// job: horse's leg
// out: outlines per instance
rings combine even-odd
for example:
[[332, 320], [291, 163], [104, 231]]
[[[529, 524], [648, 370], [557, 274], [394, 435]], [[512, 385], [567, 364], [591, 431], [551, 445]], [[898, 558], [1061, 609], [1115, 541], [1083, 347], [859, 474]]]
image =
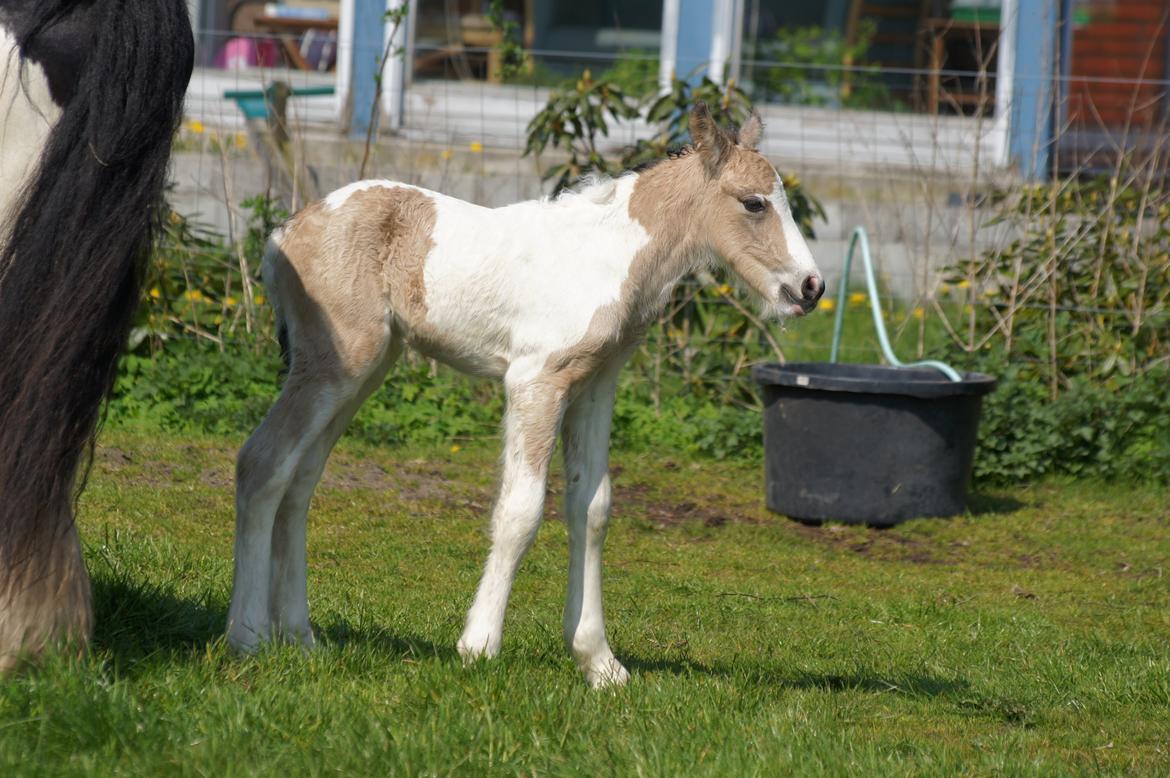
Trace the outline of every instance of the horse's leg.
[[508, 406], [505, 416], [504, 450], [501, 485], [491, 520], [491, 550], [473, 603], [467, 617], [466, 625], [457, 647], [463, 658], [492, 657], [499, 653], [506, 605], [518, 566], [534, 538], [541, 521], [549, 464], [564, 406], [564, 391], [544, 383], [511, 379], [506, 379]]
[[611, 484], [608, 472], [608, 449], [619, 362], [600, 372], [566, 410], [562, 438], [565, 467], [565, 514], [569, 532], [569, 575], [563, 626], [566, 646], [592, 686], [624, 683], [630, 676], [614, 656], [607, 640], [602, 607], [602, 550], [611, 508]]
[[387, 372], [403, 351], [401, 337], [393, 336], [381, 361], [373, 368], [356, 396], [339, 410], [300, 460], [294, 477], [276, 513], [271, 544], [272, 566], [270, 593], [270, 615], [273, 632], [284, 639], [312, 647], [314, 639], [309, 619], [307, 592], [307, 566], [306, 543], [307, 515], [311, 498], [320, 479], [330, 452], [361, 405], [381, 384]]
[[0, 675], [17, 668], [25, 658], [35, 657], [48, 645], [62, 642], [83, 648], [92, 631], [92, 611], [89, 579], [82, 557], [78, 533], [72, 519], [69, 499], [64, 499], [58, 509], [58, 521], [55, 529], [33, 537], [44, 546], [38, 549], [28, 549], [26, 553], [0, 555]]

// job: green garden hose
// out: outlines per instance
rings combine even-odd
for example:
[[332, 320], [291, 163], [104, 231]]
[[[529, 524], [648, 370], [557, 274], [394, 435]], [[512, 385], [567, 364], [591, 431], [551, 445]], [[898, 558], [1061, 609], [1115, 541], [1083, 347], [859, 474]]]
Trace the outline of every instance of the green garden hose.
[[892, 366], [908, 368], [917, 367], [932, 367], [938, 369], [952, 381], [958, 382], [963, 380], [958, 372], [943, 362], [932, 360], [904, 363], [897, 358], [891, 347], [881, 311], [880, 300], [866, 233], [863, 227], [859, 226], [854, 229], [841, 276], [839, 287], [830, 359], [831, 364], [837, 362], [845, 312], [849, 277], [855, 249], [860, 243], [873, 319], [882, 352], [887, 362]]

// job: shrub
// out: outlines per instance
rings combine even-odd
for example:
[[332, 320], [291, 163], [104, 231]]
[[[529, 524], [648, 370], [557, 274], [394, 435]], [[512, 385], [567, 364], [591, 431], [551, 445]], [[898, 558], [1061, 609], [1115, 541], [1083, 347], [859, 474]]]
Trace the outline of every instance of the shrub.
[[948, 282], [957, 304], [939, 307], [953, 336], [948, 356], [961, 364], [988, 369], [1001, 377], [1001, 386], [986, 402], [976, 469], [978, 477], [999, 481], [1018, 480], [1051, 473], [1154, 480], [1170, 478], [1170, 257], [1170, 192], [1153, 179], [1138, 187], [1115, 178], [1027, 186], [998, 196], [999, 221], [1015, 236], [1002, 250], [979, 255], [950, 269]]

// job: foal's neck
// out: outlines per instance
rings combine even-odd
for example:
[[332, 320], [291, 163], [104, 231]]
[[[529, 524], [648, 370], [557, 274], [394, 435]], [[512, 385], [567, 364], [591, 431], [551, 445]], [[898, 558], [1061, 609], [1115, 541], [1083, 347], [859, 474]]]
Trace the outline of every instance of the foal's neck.
[[709, 264], [712, 259], [712, 250], [701, 230], [696, 215], [702, 212], [706, 181], [702, 163], [697, 154], [687, 154], [655, 164], [639, 173], [630, 194], [627, 209], [630, 218], [642, 226], [650, 236], [650, 241], [634, 258], [623, 292], [636, 300], [635, 306], [640, 317], [647, 323], [661, 312], [672, 290], [685, 275]]

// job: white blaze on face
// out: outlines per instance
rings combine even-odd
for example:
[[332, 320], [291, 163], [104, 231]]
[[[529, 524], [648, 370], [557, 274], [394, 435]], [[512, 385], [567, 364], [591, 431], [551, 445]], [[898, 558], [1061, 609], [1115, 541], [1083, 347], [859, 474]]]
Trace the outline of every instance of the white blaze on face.
[[9, 223], [14, 216], [19, 193], [33, 173], [49, 134], [61, 111], [51, 98], [48, 80], [42, 68], [36, 62], [20, 60], [14, 35], [7, 29], [0, 25], [0, 240], [4, 239]]
[[805, 278], [814, 274], [819, 275], [819, 271], [805, 239], [793, 217], [781, 178], [777, 173], [770, 200], [781, 220], [783, 232], [792, 263], [786, 280], [795, 290], [799, 290]]

